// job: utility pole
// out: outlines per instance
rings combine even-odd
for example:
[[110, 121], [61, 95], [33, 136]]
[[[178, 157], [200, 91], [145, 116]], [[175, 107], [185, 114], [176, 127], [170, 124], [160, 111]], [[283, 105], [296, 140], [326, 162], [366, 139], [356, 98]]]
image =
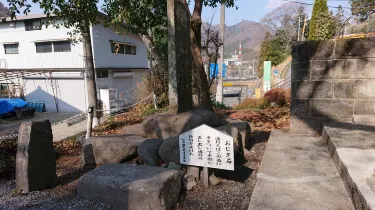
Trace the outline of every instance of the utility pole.
[[304, 41], [305, 37], [305, 30], [307, 22], [307, 16], [305, 15], [303, 28], [302, 33], [302, 41]]
[[296, 41], [300, 41], [300, 27], [301, 21], [301, 17], [299, 14], [298, 23], [298, 40]]
[[220, 38], [223, 44], [220, 48], [220, 60], [219, 65], [218, 80], [216, 97], [216, 101], [220, 103], [223, 103], [223, 80], [222, 75], [223, 71], [224, 55], [224, 43], [225, 25], [225, 5], [223, 4], [221, 4], [220, 21]]
[[255, 77], [255, 62], [256, 60], [251, 61], [253, 62], [253, 63], [252, 67], [253, 65], [252, 69], [252, 74], [254, 79]]
[[90, 108], [87, 110], [92, 109], [92, 119], [88, 114], [87, 125], [87, 131], [91, 133], [91, 129], [89, 129], [89, 127], [91, 128], [96, 126], [99, 124], [99, 120], [97, 110], [97, 93], [96, 89], [95, 72], [93, 60], [92, 46], [91, 41], [91, 37], [89, 29], [86, 32], [83, 37], [84, 41], [84, 46], [85, 68], [85, 78], [87, 87], [87, 91], [88, 105]]

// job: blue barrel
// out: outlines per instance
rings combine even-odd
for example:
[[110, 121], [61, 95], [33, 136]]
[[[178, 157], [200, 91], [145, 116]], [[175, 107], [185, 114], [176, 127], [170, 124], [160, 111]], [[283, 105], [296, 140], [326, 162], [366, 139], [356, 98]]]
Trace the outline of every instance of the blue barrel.
[[45, 110], [45, 101], [27, 101], [27, 106], [33, 108], [35, 108], [35, 111], [38, 112], [44, 112]]

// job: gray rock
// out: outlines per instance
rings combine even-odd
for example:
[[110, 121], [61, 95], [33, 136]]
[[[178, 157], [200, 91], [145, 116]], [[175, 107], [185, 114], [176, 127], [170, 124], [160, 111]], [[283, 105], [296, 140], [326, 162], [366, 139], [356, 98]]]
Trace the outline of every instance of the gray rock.
[[21, 124], [19, 131], [16, 160], [16, 188], [23, 191], [25, 193], [32, 191], [41, 190], [49, 188], [56, 184], [57, 180], [56, 171], [56, 155], [53, 146], [53, 138], [51, 124], [48, 120], [38, 122], [26, 122]]
[[87, 138], [83, 135], [80, 135], [76, 137], [76, 142], [82, 145], [85, 143], [86, 139]]
[[214, 175], [211, 175], [209, 178], [210, 183], [212, 186], [216, 186], [216, 185], [220, 184], [220, 180]]
[[184, 179], [184, 188], [189, 191], [190, 190], [192, 190], [196, 185], [197, 187], [197, 183], [195, 178], [191, 175], [187, 175]]
[[214, 112], [199, 108], [177, 115], [169, 113], [162, 113], [151, 116], [145, 119], [142, 123], [145, 130], [144, 130], [148, 138], [153, 138], [166, 139], [180, 134], [195, 128], [203, 124], [205, 124], [212, 127], [216, 127], [220, 125], [220, 119]]
[[146, 137], [146, 134], [145, 133], [143, 124], [133, 124], [135, 125], [130, 125], [123, 128], [122, 129], [121, 134], [128, 134], [135, 135], [139, 136]]
[[160, 161], [161, 159], [159, 155], [159, 149], [161, 145], [163, 142], [163, 140], [157, 139], [147, 139], [138, 146], [137, 152], [140, 157], [144, 162], [147, 165], [154, 166], [158, 166], [160, 165]]
[[90, 137], [86, 142], [83, 147], [83, 158], [86, 165], [95, 164], [118, 163], [125, 161], [133, 156], [137, 154], [137, 148], [140, 144], [146, 140], [146, 138], [138, 136], [132, 135], [110, 135], [106, 136], [102, 136]]
[[241, 150], [246, 149], [244, 148], [249, 149], [253, 146], [254, 142], [252, 142], [251, 137], [251, 128], [248, 122], [241, 121], [239, 120], [225, 119], [225, 125], [217, 128], [215, 128], [219, 130], [227, 133], [233, 137], [236, 145]]
[[182, 178], [179, 171], [157, 167], [147, 166], [139, 166], [123, 164], [107, 164], [85, 174], [79, 179], [77, 189], [78, 195], [83, 198], [96, 202], [109, 204], [120, 209], [138, 210], [151, 209], [155, 210], [170, 209], [176, 207], [179, 198], [179, 194], [181, 187], [181, 180]]
[[168, 163], [172, 162], [178, 164], [180, 163], [179, 141], [179, 136], [175, 136], [164, 140], [159, 149], [159, 154], [162, 160], [168, 164]]
[[199, 171], [200, 173], [200, 167], [194, 166], [187, 166], [187, 170], [186, 174], [189, 175], [193, 176], [197, 182], [198, 181], [200, 180], [199, 174], [200, 176]]
[[95, 167], [96, 165], [95, 157], [94, 156], [93, 147], [91, 143], [87, 141], [84, 142], [82, 149], [81, 158], [85, 166]]

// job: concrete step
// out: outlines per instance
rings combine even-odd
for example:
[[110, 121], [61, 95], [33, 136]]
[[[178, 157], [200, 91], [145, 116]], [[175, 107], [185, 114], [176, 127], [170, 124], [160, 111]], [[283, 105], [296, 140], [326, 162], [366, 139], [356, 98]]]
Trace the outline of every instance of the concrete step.
[[338, 169], [346, 187], [353, 201], [354, 206], [359, 210], [365, 209], [366, 210], [375, 210], [375, 131], [375, 126], [358, 125], [349, 123], [331, 123], [324, 126], [322, 136], [327, 144], [331, 155]]
[[332, 160], [325, 144], [320, 136], [295, 134], [276, 130], [271, 133], [263, 159], [257, 177], [257, 182], [250, 201], [249, 210], [269, 210], [273, 209], [278, 210], [284, 209], [293, 210], [349, 210], [354, 209], [348, 194]]

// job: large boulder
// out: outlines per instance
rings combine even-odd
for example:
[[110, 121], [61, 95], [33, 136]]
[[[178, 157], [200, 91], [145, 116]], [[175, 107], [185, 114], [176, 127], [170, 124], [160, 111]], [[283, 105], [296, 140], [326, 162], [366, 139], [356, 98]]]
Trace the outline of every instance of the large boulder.
[[100, 164], [111, 163], [118, 163], [123, 162], [137, 154], [137, 148], [140, 144], [146, 140], [146, 138], [134, 135], [109, 135], [107, 136], [101, 136], [91, 137], [87, 139], [83, 147], [83, 159], [86, 165]]
[[77, 189], [78, 195], [83, 198], [96, 202], [109, 204], [120, 209], [139, 210], [150, 209], [157, 210], [172, 209], [176, 207], [179, 197], [181, 186], [181, 175], [179, 171], [157, 167], [147, 166], [139, 166], [123, 164], [107, 164], [85, 174], [79, 179]]
[[234, 138], [234, 141], [236, 145], [241, 150], [246, 149], [250, 150], [254, 143], [252, 142], [251, 135], [251, 128], [248, 122], [240, 121], [242, 120], [225, 119], [224, 122], [225, 125], [217, 128], [216, 129], [226, 132]]
[[179, 142], [179, 136], [174, 136], [164, 140], [159, 149], [159, 154], [161, 158], [164, 162], [168, 163], [172, 162], [178, 164], [180, 163], [180, 159]]
[[133, 124], [135, 125], [130, 125], [123, 128], [122, 129], [121, 133], [124, 134], [130, 134], [139, 136], [146, 137], [146, 134], [145, 133], [143, 124]]
[[163, 142], [163, 140], [157, 139], [147, 139], [138, 146], [137, 152], [140, 157], [146, 165], [154, 166], [158, 166], [160, 165], [160, 161], [161, 159], [159, 153], [159, 149], [161, 145]]
[[176, 136], [199, 126], [205, 124], [209, 126], [214, 127], [220, 126], [220, 119], [214, 112], [203, 109], [198, 108], [191, 111], [176, 115], [168, 113], [163, 113], [154, 115], [147, 118], [142, 122], [146, 136], [149, 138], [153, 138], [166, 139], [173, 136]]

